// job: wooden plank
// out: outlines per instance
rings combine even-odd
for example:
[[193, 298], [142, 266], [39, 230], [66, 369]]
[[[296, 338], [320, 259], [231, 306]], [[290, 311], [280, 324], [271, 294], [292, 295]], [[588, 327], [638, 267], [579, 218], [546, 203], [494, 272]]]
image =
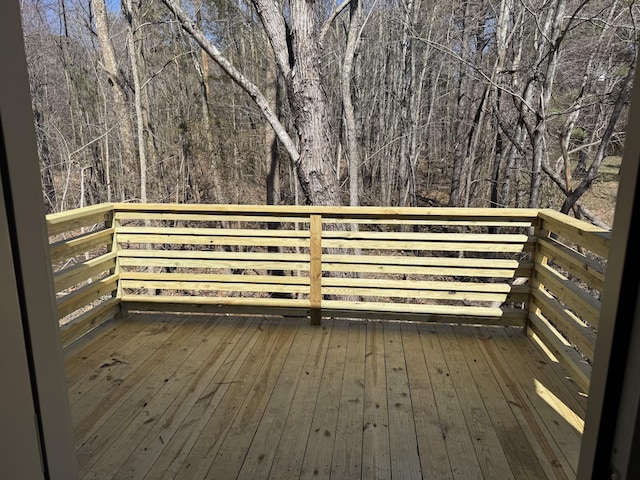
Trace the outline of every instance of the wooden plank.
[[[151, 250], [129, 249], [124, 249], [118, 253], [120, 257], [150, 258], [175, 259], [181, 260], [194, 259], [199, 261], [206, 260], [231, 260], [238, 259], [239, 252], [216, 251], [206, 250]], [[276, 253], [262, 252], [241, 252], [242, 260], [285, 262], [297, 262], [308, 263], [310, 258], [308, 253], [292, 253], [280, 252]]]
[[261, 246], [307, 247], [309, 243], [308, 239], [282, 237], [264, 237], [264, 238], [249, 236], [242, 237], [226, 236], [200, 235], [160, 234], [144, 234], [146, 233], [134, 234], [118, 233], [117, 237], [120, 244], [132, 243], [137, 244], [163, 244], [186, 245], [194, 245]]
[[364, 264], [422, 266], [455, 267], [516, 270], [522, 268], [530, 268], [533, 264], [513, 259], [485, 258], [472, 258], [421, 256], [417, 256], [413, 254], [378, 255], [356, 255], [332, 254], [328, 253], [324, 255], [324, 261], [332, 263], [359, 264]]
[[[204, 412], [198, 407], [198, 418], [195, 410], [191, 412], [187, 420], [198, 424], [198, 428], [191, 427], [191, 436], [184, 447], [188, 453], [176, 465], [175, 480], [190, 480], [194, 478], [206, 478], [209, 470], [228, 435], [244, 403], [250, 401], [254, 386], [261, 386], [261, 376], [266, 375], [265, 369], [271, 368], [279, 369], [284, 345], [290, 344], [294, 330], [285, 328], [286, 321], [282, 320], [274, 323], [263, 323], [262, 327], [266, 331], [266, 335], [262, 335], [250, 354], [244, 360], [241, 368], [235, 370], [233, 377], [226, 376], [223, 384], [213, 390], [210, 402]], [[273, 356], [272, 351], [279, 352]], [[203, 417], [204, 421], [198, 419]]]
[[574, 478], [579, 454], [581, 431], [575, 430], [580, 428], [580, 418], [564, 403], [569, 397], [564, 394], [563, 387], [553, 375], [548, 376], [546, 371], [550, 368], [545, 364], [530, 364], [530, 356], [523, 349], [513, 342], [504, 340], [507, 334], [503, 329], [491, 329], [490, 334], [498, 341], [507, 348], [502, 352], [505, 356], [506, 367], [513, 370], [513, 374], [526, 396], [526, 402], [538, 415], [537, 428], [544, 428], [547, 432], [546, 440], [556, 459], [560, 464], [569, 478]]
[[61, 328], [60, 334], [63, 348], [65, 348], [75, 341], [91, 331], [114, 317], [120, 310], [120, 299], [116, 298], [112, 298], [92, 308]]
[[444, 352], [438, 338], [435, 327], [426, 325], [418, 325], [420, 339], [433, 388], [434, 397], [439, 419], [442, 436], [446, 445], [451, 469], [455, 478], [474, 479], [481, 479], [483, 475], [464, 416], [452, 378], [444, 359]]
[[572, 242], [593, 252], [607, 260], [610, 244], [609, 235], [605, 235], [608, 231], [590, 224], [552, 210], [545, 209], [540, 211], [539, 216], [542, 220], [541, 228], [556, 233]]
[[584, 428], [584, 422], [588, 401], [588, 396], [580, 386], [573, 380], [554, 354], [545, 345], [540, 342], [535, 333], [529, 329], [520, 329], [509, 328], [503, 329], [505, 334], [511, 338], [511, 343], [519, 349], [519, 354], [526, 359], [529, 367], [536, 375], [540, 373], [539, 380], [545, 385], [568, 407], [566, 419], [575, 431], [581, 434]]
[[514, 478], [510, 466], [485, 405], [476, 385], [472, 374], [462, 352], [462, 347], [450, 326], [438, 325], [435, 329], [442, 347], [447, 368], [454, 385], [460, 405], [484, 478]]
[[[187, 221], [202, 222], [222, 222], [226, 221], [243, 222], [252, 222], [309, 223], [309, 213], [292, 216], [280, 216], [272, 212], [261, 215], [239, 212], [227, 214], [213, 213], [190, 213], [150, 212], [120, 211], [115, 214], [118, 219], [125, 220]], [[497, 227], [531, 227], [536, 216], [522, 217], [508, 217], [504, 219], [486, 219], [479, 217], [468, 216], [461, 220], [440, 219], [432, 215], [430, 220], [421, 219], [412, 214], [409, 219], [396, 218], [387, 216], [381, 220], [370, 215], [363, 218], [338, 218], [334, 217], [325, 219], [324, 223], [348, 223], [394, 225], [454, 226]]]
[[[282, 376], [282, 382], [292, 381], [287, 376], [296, 374], [300, 367], [300, 363], [293, 364], [285, 370], [285, 362], [292, 349], [297, 353], [307, 347], [310, 339], [309, 330], [305, 329], [300, 330], [301, 320], [289, 320], [284, 326], [284, 330], [274, 347], [269, 356], [265, 358], [257, 378], [242, 404], [237, 410], [234, 420], [230, 425], [224, 441], [220, 446], [206, 475], [207, 478], [237, 478], [250, 445], [254, 441], [261, 421], [266, 421], [269, 416], [273, 417], [281, 413], [277, 408], [282, 408], [286, 411], [292, 395], [285, 387], [279, 392], [275, 390]], [[277, 442], [277, 430], [273, 429], [269, 433], [273, 442]], [[283, 403], [275, 406], [271, 402], [271, 410], [267, 411], [272, 398]], [[264, 444], [269, 442], [265, 439], [263, 445], [258, 446], [264, 454]]]
[[547, 265], [536, 264], [534, 271], [534, 279], [538, 281], [557, 298], [582, 317], [583, 321], [595, 327], [598, 327], [601, 307], [601, 302], [596, 299], [580, 288], [564, 276]]
[[152, 213], [148, 212], [137, 212], [133, 211], [125, 212], [116, 212], [115, 217], [123, 221], [140, 220], [166, 221], [203, 222], [240, 222], [244, 223], [253, 222], [263, 223], [267, 222], [290, 223], [298, 222], [302, 223], [307, 222], [308, 224], [309, 219], [307, 215], [293, 216], [295, 217], [276, 216], [275, 214], [259, 215], [253, 215], [245, 213], [228, 214], [204, 213], [181, 213], [159, 212]]
[[398, 241], [417, 241], [424, 242], [471, 243], [475, 242], [482, 243], [515, 244], [523, 244], [533, 240], [530, 236], [523, 234], [491, 234], [469, 233], [445, 233], [423, 232], [368, 231], [364, 230], [355, 231], [345, 230], [329, 230], [323, 233], [326, 240], [332, 240], [338, 239], [345, 240], [385, 240], [390, 243], [394, 243]]
[[115, 252], [111, 252], [106, 254], [77, 264], [54, 273], [54, 287], [56, 292], [59, 292], [86, 280], [95, 277], [101, 273], [115, 268], [116, 260]]
[[367, 265], [356, 264], [332, 263], [325, 261], [323, 265], [324, 272], [355, 272], [379, 274], [387, 275], [391, 274], [441, 276], [453, 276], [458, 277], [462, 276], [475, 277], [508, 278], [531, 277], [532, 267], [526, 267], [522, 269], [490, 269], [486, 268], [480, 269], [476, 268], [438, 267], [407, 266], [401, 265], [396, 266], [390, 265], [377, 265], [373, 264]]
[[495, 373], [495, 377], [510, 409], [531, 446], [530, 453], [539, 463], [547, 478], [568, 480], [572, 477], [565, 472], [572, 472], [570, 467], [562, 455], [557, 444], [553, 439], [538, 413], [531, 403], [526, 392], [519, 383], [517, 374], [510, 368], [510, 362], [529, 362], [530, 358], [520, 356], [514, 359], [510, 344], [509, 337], [502, 336], [497, 339], [492, 337], [490, 329], [472, 328], [472, 332], [475, 336], [489, 366]]
[[422, 474], [413, 414], [413, 409], [400, 329], [400, 325], [396, 323], [384, 323], [385, 363], [387, 385], [387, 398], [389, 422], [389, 439], [391, 463], [391, 478], [416, 479], [422, 479]]
[[147, 289], [201, 291], [237, 292], [242, 293], [265, 292], [298, 293], [309, 293], [309, 287], [304, 285], [297, 285], [288, 282], [278, 283], [278, 279], [283, 277], [272, 276], [273, 283], [253, 282], [250, 275], [245, 275], [246, 282], [241, 282], [237, 281], [232, 283], [192, 281], [178, 281], [140, 280], [132, 280], [124, 279], [120, 280], [122, 289], [125, 290], [142, 288]]
[[180, 442], [174, 442], [174, 435], [181, 436], [189, 429], [182, 424], [189, 412], [206, 393], [207, 389], [211, 387], [215, 378], [225, 374], [238, 357], [251, 345], [257, 329], [255, 327], [259, 322], [254, 318], [227, 317], [214, 319], [206, 318], [203, 340], [194, 348], [184, 363], [176, 372], [172, 379], [182, 387], [178, 393], [165, 391], [159, 397], [153, 397], [146, 405], [147, 416], [155, 419], [151, 427], [144, 431], [145, 435], [139, 443], [131, 448], [131, 455], [123, 454], [125, 460], [113, 478], [143, 478], [158, 463], [170, 462], [173, 458], [165, 458], [163, 454], [175, 444]]
[[207, 304], [219, 306], [227, 305], [232, 306], [244, 305], [265, 308], [273, 307], [280, 308], [292, 307], [305, 308], [309, 308], [309, 303], [307, 299], [260, 298], [221, 297], [189, 296], [154, 296], [132, 295], [125, 295], [120, 299], [125, 303], [136, 303], [161, 304], [165, 303], [182, 304]]
[[313, 328], [313, 338], [304, 360], [303, 368], [296, 387], [294, 396], [289, 410], [280, 440], [275, 451], [270, 471], [269, 478], [276, 480], [288, 478], [299, 478], [312, 421], [328, 348], [330, 335], [333, 328], [333, 320], [326, 320], [324, 328]]
[[488, 362], [478, 342], [473, 333], [473, 327], [462, 326], [453, 328], [461, 353], [465, 356], [466, 362], [490, 419], [492, 426], [509, 463], [512, 472], [515, 478], [525, 478], [541, 480], [546, 480], [547, 477], [542, 469], [538, 460], [532, 453], [533, 448], [526, 433], [522, 429], [516, 417], [508, 406], [510, 401], [504, 396], [498, 380], [499, 374]]
[[530, 328], [541, 338], [544, 343], [560, 361], [578, 384], [585, 392], [589, 391], [590, 378], [591, 374], [591, 366], [584, 362], [580, 355], [558, 331], [542, 316], [530, 311], [529, 318], [531, 322]]
[[122, 272], [120, 276], [121, 280], [146, 280], [159, 281], [196, 282], [245, 283], [249, 282], [254, 283], [270, 283], [300, 285], [309, 285], [309, 277], [293, 276], [253, 275], [240, 275], [232, 274], [230, 275], [216, 274], [182, 273], [146, 272]]
[[[164, 267], [186, 269], [186, 268], [202, 270], [204, 269], [243, 270], [275, 270], [296, 271], [305, 272], [309, 270], [309, 262], [265, 261], [246, 260], [236, 255], [236, 260], [213, 260], [179, 259], [151, 258], [145, 257], [137, 258], [131, 255], [123, 256], [119, 256], [119, 264], [123, 267], [139, 267], [143, 268], [154, 267]], [[125, 252], [124, 249], [119, 252]]]
[[209, 304], [200, 302], [192, 303], [192, 297], [187, 297], [186, 301], [181, 303], [177, 302], [174, 303], [169, 299], [160, 302], [142, 301], [135, 300], [142, 297], [123, 297], [122, 302], [123, 308], [128, 311], [151, 312], [205, 313], [214, 314], [222, 314], [226, 313], [239, 314], [259, 314], [265, 316], [279, 316], [292, 317], [297, 316], [308, 317], [310, 310], [308, 306], [304, 307], [282, 307], [270, 306], [267, 308], [259, 303], [255, 302], [251, 303], [228, 304], [212, 303]]
[[[71, 408], [74, 430], [80, 425], [87, 425], [98, 420], [117, 402], [128, 394], [130, 387], [135, 385], [146, 376], [148, 370], [163, 360], [171, 351], [173, 342], [180, 340], [184, 335], [188, 333], [188, 329], [178, 328], [187, 320], [183, 317], [176, 321], [170, 322], [166, 320], [156, 322], [155, 328], [141, 332], [118, 349], [105, 359], [103, 363], [93, 371], [86, 373], [85, 377], [69, 390], [69, 403]], [[80, 445], [83, 437], [79, 437], [76, 441], [76, 446]]]
[[65, 372], [69, 391], [76, 388], [78, 383], [87, 377], [87, 372], [92, 372], [105, 363], [105, 359], [111, 360], [113, 353], [117, 351], [143, 331], [147, 330], [148, 335], [157, 329], [156, 317], [154, 314], [154, 321], [149, 321], [148, 317], [131, 322], [126, 319], [114, 319], [95, 333], [91, 332], [78, 342], [65, 349]]
[[423, 290], [416, 290], [410, 281], [406, 281], [408, 288], [403, 289], [395, 288], [367, 288], [350, 286], [348, 281], [343, 287], [323, 287], [323, 294], [330, 295], [344, 296], [349, 295], [365, 297], [385, 297], [411, 299], [423, 299], [455, 301], [466, 301], [519, 302], [527, 302], [529, 298], [529, 293], [525, 291], [519, 291], [510, 294], [504, 293], [466, 292], [433, 290], [435, 291]]
[[363, 411], [365, 387], [365, 347], [367, 326], [363, 323], [350, 323], [348, 333], [344, 372], [339, 403], [339, 408], [331, 470], [331, 477], [344, 479], [353, 478], [361, 478], [362, 472], [362, 461]]
[[372, 311], [402, 313], [407, 313], [443, 315], [449, 315], [453, 317], [460, 316], [487, 317], [500, 317], [505, 312], [497, 307], [458, 306], [442, 305], [408, 304], [402, 303], [374, 302], [360, 302], [354, 303], [349, 301], [335, 300], [323, 300], [323, 309], [328, 309], [362, 311]]
[[322, 259], [323, 237], [321, 218], [319, 215], [312, 215], [310, 221], [310, 265], [309, 269], [310, 289], [310, 296], [309, 300], [311, 309], [310, 318], [312, 325], [320, 325], [321, 321], [322, 285], [322, 274], [323, 270]]
[[339, 401], [345, 364], [348, 330], [348, 323], [335, 321], [331, 330], [326, 359], [314, 411], [313, 418], [299, 479], [329, 479], [333, 456], [339, 407]]
[[391, 469], [388, 406], [386, 389], [387, 385], [385, 363], [385, 348], [383, 324], [378, 322], [368, 322], [367, 327], [365, 365], [365, 384], [363, 418], [362, 459], [362, 479], [385, 480], [391, 478]]
[[434, 207], [350, 207], [346, 206], [334, 207], [281, 205], [277, 206], [267, 205], [188, 204], [174, 204], [168, 203], [154, 204], [150, 203], [146, 204], [117, 203], [113, 205], [116, 212], [128, 212], [132, 211], [140, 213], [172, 212], [177, 213], [199, 213], [203, 212], [221, 214], [225, 213], [260, 215], [274, 215], [286, 217], [305, 216], [312, 214], [319, 214], [328, 218], [348, 219], [355, 218], [388, 218], [407, 217], [411, 219], [478, 220], [504, 221], [512, 219], [518, 221], [534, 221], [538, 216], [539, 209], [502, 208], [498, 209], [490, 208]]
[[471, 281], [424, 281], [411, 279], [403, 280], [384, 279], [323, 277], [322, 282], [324, 287], [335, 287], [343, 285], [348, 282], [350, 287], [391, 288], [403, 288], [409, 290], [424, 290], [441, 291], [450, 293], [457, 292], [497, 293], [504, 294], [512, 293], [519, 294], [529, 294], [531, 289], [527, 286], [516, 286], [505, 283], [483, 283]]
[[418, 330], [416, 324], [403, 323], [401, 327], [407, 374], [409, 382], [416, 436], [420, 458], [422, 474], [424, 478], [429, 478], [446, 480], [454, 478], [446, 448], [445, 439], [442, 429], [434, 395], [433, 388], [422, 347]]
[[112, 241], [115, 229], [113, 228], [108, 228], [103, 230], [67, 240], [63, 240], [50, 244], [50, 253], [52, 263], [57, 263], [61, 261], [90, 251], [98, 247], [106, 246], [110, 246]]
[[83, 227], [95, 224], [109, 222], [113, 216], [113, 205], [108, 203], [101, 204], [50, 214], [46, 216], [46, 222], [49, 236], [53, 236], [64, 232], [68, 232], [78, 230]]
[[533, 296], [534, 302], [531, 303], [529, 310], [535, 312], [537, 307], [541, 310], [544, 317], [552, 321], [569, 341], [577, 346], [584, 354], [588, 358], [593, 359], [597, 334], [596, 332], [582, 321], [553, 297], [550, 293], [543, 289], [533, 289]]
[[474, 219], [469, 218], [460, 220], [440, 219], [421, 219], [414, 216], [410, 216], [407, 218], [388, 218], [375, 218], [371, 217], [367, 218], [325, 218], [324, 223], [331, 224], [346, 224], [353, 223], [367, 225], [378, 225], [382, 227], [389, 226], [408, 225], [412, 226], [459, 227], [481, 228], [488, 227], [526, 228], [534, 226], [535, 219], [528, 220], [524, 219], [518, 220], [514, 219], [498, 220], [493, 219], [486, 220], [481, 217]]
[[[153, 426], [158, 416], [158, 407], [153, 408], [158, 402], [164, 407], [173, 400], [182, 387], [181, 381], [176, 378], [176, 373], [187, 358], [199, 346], [208, 318], [199, 316], [194, 316], [178, 328], [176, 333], [170, 341], [170, 352], [159, 362], [152, 364], [147, 361], [142, 363], [116, 390], [125, 393], [110, 403], [97, 403], [94, 412], [74, 427], [80, 476], [86, 479], [102, 479], [113, 475], [122, 465], [144, 436]], [[183, 334], [178, 337], [178, 332]]]
[[307, 239], [310, 235], [308, 231], [304, 230], [287, 230], [283, 229], [273, 230], [268, 230], [259, 228], [245, 229], [217, 228], [193, 227], [161, 227], [139, 226], [120, 226], [118, 229], [118, 235], [175, 235], [199, 237], [199, 236], [212, 237], [249, 237], [253, 238], [264, 237]]
[[[263, 345], [265, 338], [271, 338], [278, 328], [267, 324], [257, 318], [247, 318], [247, 330], [231, 328], [236, 333], [220, 354], [208, 357], [182, 391], [179, 398], [163, 415], [157, 424], [157, 429], [148, 433], [138, 449], [121, 468], [123, 472], [134, 470], [141, 472], [139, 476], [132, 474], [132, 478], [173, 478], [182, 465], [205, 428], [213, 412], [220, 406], [226, 394], [234, 395], [240, 386], [233, 382], [239, 372], [246, 372], [245, 382], [251, 382], [253, 372], [247, 369], [255, 366], [258, 359], [252, 359], [250, 355], [257, 344], [257, 355], [264, 354]], [[151, 450], [151, 462], [146, 456], [145, 452]], [[244, 324], [244, 319], [239, 320]]]
[[[254, 480], [268, 478], [278, 446], [283, 437], [286, 422], [291, 410], [299, 381], [304, 374], [304, 366], [308, 351], [313, 347], [313, 340], [317, 330], [299, 322], [297, 332], [276, 383], [251, 441], [246, 440], [246, 456], [241, 452], [236, 452], [237, 458], [242, 462], [239, 469], [237, 465], [217, 469], [215, 462], [209, 474], [217, 478], [232, 478]], [[238, 474], [234, 476], [234, 470], [239, 470]], [[246, 419], [243, 415], [243, 426]]]
[[420, 313], [413, 313], [390, 311], [345, 309], [336, 309], [323, 307], [323, 316], [327, 317], [378, 320], [408, 321], [426, 323], [444, 323], [474, 325], [495, 326], [513, 326], [522, 327], [526, 325], [527, 317], [527, 311], [519, 309], [505, 309], [500, 317], [484, 316], [453, 316], [448, 314]]
[[539, 238], [538, 244], [540, 254], [546, 256], [548, 260], [559, 265], [591, 286], [602, 292], [604, 288], [604, 283], [606, 267], [572, 249], [552, 238]]
[[118, 279], [118, 275], [111, 275], [84, 286], [76, 290], [71, 293], [59, 298], [57, 302], [57, 310], [58, 318], [60, 319], [73, 312], [87, 305], [103, 296], [111, 294], [117, 287]]
[[115, 217], [124, 222], [129, 222], [133, 220], [145, 220], [169, 222], [201, 222], [205, 223], [224, 222], [249, 223], [282, 223], [286, 224], [295, 223], [309, 223], [309, 218], [307, 215], [289, 216], [279, 216], [275, 214], [256, 215], [252, 215], [248, 213], [232, 213], [225, 214], [201, 212], [203, 213], [182, 213], [160, 212], [116, 212]]
[[515, 253], [528, 252], [533, 250], [534, 242], [513, 243], [485, 242], [468, 242], [464, 241], [454, 242], [420, 241], [408, 241], [364, 240], [325, 239], [322, 245], [326, 248], [344, 249], [381, 250], [414, 250], [427, 251], [458, 252], [462, 251], [471, 252], [488, 252]]

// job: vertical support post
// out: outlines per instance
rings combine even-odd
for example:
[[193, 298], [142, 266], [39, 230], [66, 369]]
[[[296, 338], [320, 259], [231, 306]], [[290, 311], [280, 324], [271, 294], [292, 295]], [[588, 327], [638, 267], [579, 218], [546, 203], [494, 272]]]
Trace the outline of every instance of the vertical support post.
[[[117, 236], [118, 228], [120, 226], [120, 222], [116, 215], [115, 208], [112, 212], [112, 217], [110, 221], [111, 225], [114, 229], [113, 239], [110, 251], [116, 254], [115, 261], [115, 267], [112, 272], [114, 274], [118, 276], [117, 286], [116, 290], [112, 294], [113, 297], [120, 299], [122, 298], [122, 290], [120, 278], [121, 267], [120, 264], [120, 258], [118, 253], [120, 249]], [[125, 318], [128, 316], [128, 312], [124, 303], [119, 303], [120, 311], [115, 316], [115, 318]]]
[[310, 319], [312, 325], [320, 325], [322, 314], [321, 310], [322, 298], [322, 291], [321, 287], [322, 277], [322, 219], [320, 214], [312, 214], [310, 217], [310, 269], [309, 273], [310, 279]]
[[[531, 291], [527, 308], [529, 314], [532, 312], [538, 314], [542, 311], [537, 307], [534, 297], [534, 291], [544, 288], [540, 282], [536, 277], [536, 265], [546, 265], [549, 259], [541, 253], [539, 247], [539, 239], [550, 236], [550, 232], [543, 229], [541, 224], [542, 220], [538, 215], [533, 231], [536, 241], [533, 251], [531, 254], [533, 269], [530, 280]], [[524, 329], [524, 334], [529, 334], [529, 327], [530, 321], [528, 317]]]

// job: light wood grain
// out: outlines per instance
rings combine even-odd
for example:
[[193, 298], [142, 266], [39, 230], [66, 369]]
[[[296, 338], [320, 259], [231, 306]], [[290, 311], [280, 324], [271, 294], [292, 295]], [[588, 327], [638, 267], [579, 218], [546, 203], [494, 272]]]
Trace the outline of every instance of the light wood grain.
[[328, 321], [318, 329], [301, 320], [242, 317], [132, 314], [127, 321], [117, 320], [99, 336], [86, 337], [86, 346], [71, 351], [66, 363], [77, 366], [70, 392], [82, 478], [185, 478], [340, 478], [357, 479], [426, 478], [474, 480], [478, 478], [573, 478], [572, 460], [579, 447], [579, 435], [572, 425], [585, 413], [570, 388], [536, 345], [518, 329], [497, 329], [369, 322]]
[[110, 246], [112, 241], [115, 230], [114, 228], [108, 228], [93, 233], [89, 233], [82, 236], [73, 238], [68, 240], [62, 240], [55, 242], [50, 245], [50, 253], [52, 263], [57, 263], [75, 256], [89, 252], [98, 247], [106, 246]]

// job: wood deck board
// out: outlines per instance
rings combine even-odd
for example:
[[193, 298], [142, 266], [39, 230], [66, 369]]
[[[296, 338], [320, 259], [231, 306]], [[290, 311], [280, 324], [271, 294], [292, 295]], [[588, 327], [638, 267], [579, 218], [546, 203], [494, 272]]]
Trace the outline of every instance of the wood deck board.
[[[194, 315], [134, 314], [127, 319], [114, 321], [65, 353], [70, 376], [71, 405], [82, 478], [155, 479], [243, 478], [250, 479], [315, 478], [357, 479], [392, 478], [536, 478], [574, 478], [585, 396], [521, 329], [419, 325], [408, 323], [327, 320], [321, 327], [309, 326], [308, 319]], [[99, 368], [113, 357], [126, 362]], [[123, 381], [107, 381], [107, 372]]]

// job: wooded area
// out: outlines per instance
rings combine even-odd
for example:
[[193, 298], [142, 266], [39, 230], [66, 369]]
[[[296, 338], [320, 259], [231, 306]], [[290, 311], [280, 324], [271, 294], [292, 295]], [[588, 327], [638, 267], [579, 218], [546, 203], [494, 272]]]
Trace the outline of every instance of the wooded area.
[[518, 207], [554, 207], [595, 221], [579, 200], [596, 178], [603, 159], [622, 151], [627, 105], [636, 61], [638, 5], [632, 1], [606, 0], [470, 0], [458, 2], [427, 0], [312, 2], [301, 0], [23, 0], [23, 20], [44, 193], [49, 212], [107, 201], [278, 204]]

